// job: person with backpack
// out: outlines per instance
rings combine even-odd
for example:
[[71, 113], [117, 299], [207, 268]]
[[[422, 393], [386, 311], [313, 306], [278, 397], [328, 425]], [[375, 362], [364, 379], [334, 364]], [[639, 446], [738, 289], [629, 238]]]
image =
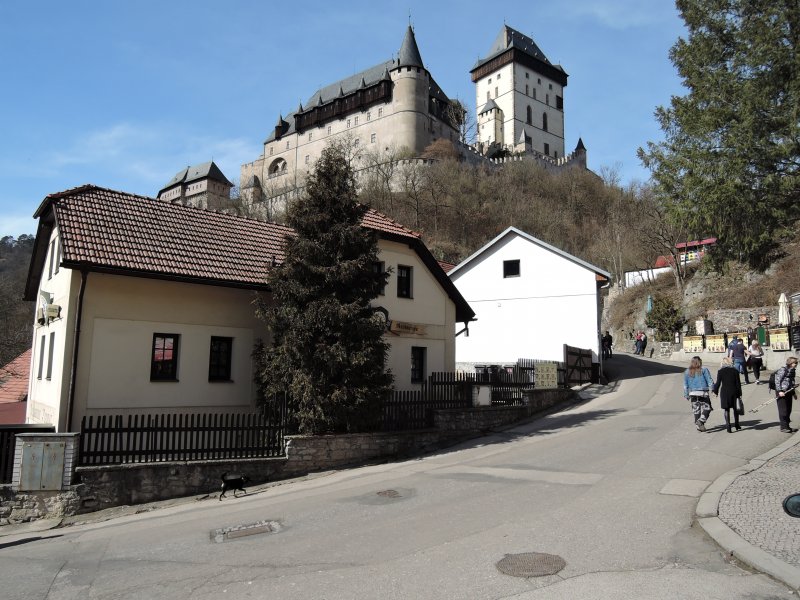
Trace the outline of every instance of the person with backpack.
[[710, 392], [714, 387], [714, 381], [708, 369], [702, 366], [702, 359], [698, 356], [694, 356], [691, 360], [689, 368], [684, 372], [684, 396], [686, 400], [691, 402], [694, 419], [697, 430], [701, 432], [706, 431], [705, 425], [712, 410], [710, 398]]
[[776, 400], [780, 425], [780, 431], [786, 433], [793, 433], [798, 430], [790, 427], [790, 418], [795, 390], [795, 373], [798, 360], [795, 356], [790, 356], [786, 361], [785, 366], [781, 367], [774, 373]]

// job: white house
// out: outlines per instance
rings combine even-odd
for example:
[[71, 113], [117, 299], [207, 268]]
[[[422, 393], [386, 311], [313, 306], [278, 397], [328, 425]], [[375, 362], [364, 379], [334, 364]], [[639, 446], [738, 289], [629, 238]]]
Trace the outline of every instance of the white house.
[[[256, 395], [252, 354], [256, 340], [270, 341], [270, 333], [254, 313], [253, 299], [260, 294], [269, 299], [266, 273], [283, 259], [284, 238], [292, 230], [285, 226], [92, 186], [86, 186], [47, 196], [34, 215], [40, 221], [24, 297], [37, 303], [27, 423], [53, 422], [59, 431], [76, 431], [83, 415], [138, 414], [165, 412], [243, 412], [252, 410]], [[377, 233], [381, 268], [393, 270], [384, 293], [374, 303], [388, 311], [387, 338], [391, 347], [387, 366], [394, 372], [396, 389], [414, 389], [432, 371], [453, 371], [455, 360], [454, 330], [458, 321], [467, 322], [475, 315], [415, 232], [372, 210], [363, 218], [363, 225]]]
[[599, 290], [610, 282], [609, 273], [513, 227], [510, 227], [447, 273], [476, 314], [476, 321], [468, 325], [468, 332], [457, 336], [456, 351], [457, 368], [471, 370], [476, 364], [514, 364], [519, 358], [564, 361], [563, 344], [592, 350], [594, 363], [598, 361], [600, 311]]

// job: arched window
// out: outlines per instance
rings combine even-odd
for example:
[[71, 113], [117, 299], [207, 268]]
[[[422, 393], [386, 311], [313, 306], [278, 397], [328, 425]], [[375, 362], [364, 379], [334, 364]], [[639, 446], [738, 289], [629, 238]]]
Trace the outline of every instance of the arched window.
[[285, 173], [287, 169], [287, 165], [286, 161], [282, 158], [278, 158], [272, 162], [268, 170], [268, 176], [276, 176]]
[[530, 125], [532, 125], [532, 110], [530, 106], [528, 106], [526, 110], [527, 114], [526, 123]]
[[542, 120], [542, 128], [544, 131], [548, 131], [548, 122], [547, 113], [543, 113]]

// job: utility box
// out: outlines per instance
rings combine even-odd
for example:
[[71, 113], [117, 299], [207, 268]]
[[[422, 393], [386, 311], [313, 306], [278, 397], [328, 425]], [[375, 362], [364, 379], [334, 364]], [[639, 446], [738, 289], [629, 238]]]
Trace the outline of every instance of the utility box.
[[70, 485], [75, 466], [78, 433], [66, 433], [32, 434], [18, 434], [16, 438], [15, 461], [12, 488], [16, 491], [58, 491], [66, 489]]

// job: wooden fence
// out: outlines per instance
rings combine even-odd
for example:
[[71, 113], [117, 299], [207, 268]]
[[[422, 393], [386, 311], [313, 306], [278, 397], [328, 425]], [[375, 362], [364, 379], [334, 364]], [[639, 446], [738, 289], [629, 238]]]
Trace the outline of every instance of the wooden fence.
[[231, 459], [284, 456], [284, 413], [271, 416], [263, 414], [179, 414], [89, 416], [82, 419], [80, 441], [79, 466], [110, 464]]
[[454, 373], [432, 373], [420, 390], [406, 391], [395, 391], [383, 404], [378, 429], [385, 431], [392, 431], [422, 429], [433, 427], [434, 410], [441, 409], [466, 408], [473, 406], [473, 389], [475, 378], [474, 374]]
[[592, 360], [592, 351], [588, 349], [583, 349], [569, 346], [564, 344], [564, 362], [566, 370], [565, 382], [567, 386], [580, 385], [591, 382], [593, 373]]

